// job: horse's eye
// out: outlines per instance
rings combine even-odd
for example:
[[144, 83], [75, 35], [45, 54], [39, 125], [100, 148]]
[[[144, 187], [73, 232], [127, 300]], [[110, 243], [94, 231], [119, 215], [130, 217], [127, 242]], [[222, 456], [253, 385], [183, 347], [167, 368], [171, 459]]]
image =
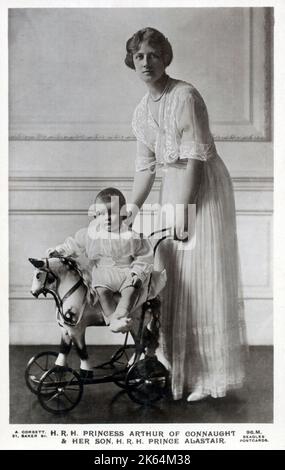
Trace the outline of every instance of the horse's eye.
[[36, 279], [40, 279], [40, 273], [38, 273], [37, 272]]

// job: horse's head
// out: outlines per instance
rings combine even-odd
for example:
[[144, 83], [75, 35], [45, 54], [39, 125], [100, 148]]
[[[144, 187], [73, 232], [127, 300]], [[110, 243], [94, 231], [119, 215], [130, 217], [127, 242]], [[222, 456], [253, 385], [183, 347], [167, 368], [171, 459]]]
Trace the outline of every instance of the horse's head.
[[36, 268], [34, 272], [31, 290], [32, 295], [37, 298], [40, 294], [45, 294], [58, 291], [59, 286], [63, 286], [65, 288], [69, 288], [69, 284], [73, 285], [81, 277], [84, 284], [87, 290], [87, 299], [88, 303], [93, 305], [97, 300], [96, 294], [91, 285], [91, 278], [88, 269], [81, 270], [76, 261], [69, 257], [64, 257], [59, 255], [53, 257], [40, 259], [28, 258], [32, 265]]
[[49, 258], [39, 259], [29, 258], [29, 260], [34, 267], [36, 268], [34, 272], [32, 283], [31, 292], [33, 296], [38, 297], [41, 293], [46, 294], [46, 290], [52, 287], [52, 286], [58, 279], [58, 272], [61, 266], [61, 264], [58, 258]]

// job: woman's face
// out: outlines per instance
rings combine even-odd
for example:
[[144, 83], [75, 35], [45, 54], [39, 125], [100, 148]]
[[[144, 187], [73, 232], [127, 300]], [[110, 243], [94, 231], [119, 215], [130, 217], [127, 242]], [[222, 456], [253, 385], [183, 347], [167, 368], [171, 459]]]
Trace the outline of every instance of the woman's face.
[[138, 75], [146, 84], [150, 83], [154, 83], [162, 77], [165, 73], [165, 67], [163, 59], [160, 50], [150, 45], [147, 41], [143, 41], [140, 45], [139, 49], [133, 56], [133, 60], [136, 71]]

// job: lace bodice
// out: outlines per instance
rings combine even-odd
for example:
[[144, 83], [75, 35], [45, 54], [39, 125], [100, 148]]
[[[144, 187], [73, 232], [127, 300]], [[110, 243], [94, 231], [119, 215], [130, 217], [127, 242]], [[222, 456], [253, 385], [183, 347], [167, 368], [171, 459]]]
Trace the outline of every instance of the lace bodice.
[[158, 124], [153, 117], [148, 103], [149, 97], [149, 92], [144, 96], [136, 108], [134, 112], [132, 123], [133, 131], [137, 139], [137, 149], [136, 170], [140, 171], [157, 166], [179, 165], [185, 163], [190, 158], [206, 161], [210, 158], [216, 155], [216, 150], [212, 135], [209, 128], [209, 120], [206, 106], [200, 94], [192, 85], [182, 81], [171, 79], [170, 85], [160, 103]]

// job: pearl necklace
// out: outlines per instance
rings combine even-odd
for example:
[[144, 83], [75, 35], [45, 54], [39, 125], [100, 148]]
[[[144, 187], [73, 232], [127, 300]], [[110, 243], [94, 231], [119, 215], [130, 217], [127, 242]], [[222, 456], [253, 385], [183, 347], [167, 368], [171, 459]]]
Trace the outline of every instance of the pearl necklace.
[[165, 87], [162, 92], [160, 96], [158, 98], [154, 98], [151, 94], [152, 93], [149, 93], [152, 101], [155, 102], [156, 102], [160, 101], [163, 96], [166, 92], [169, 86], [170, 82], [169, 78], [168, 76]]

